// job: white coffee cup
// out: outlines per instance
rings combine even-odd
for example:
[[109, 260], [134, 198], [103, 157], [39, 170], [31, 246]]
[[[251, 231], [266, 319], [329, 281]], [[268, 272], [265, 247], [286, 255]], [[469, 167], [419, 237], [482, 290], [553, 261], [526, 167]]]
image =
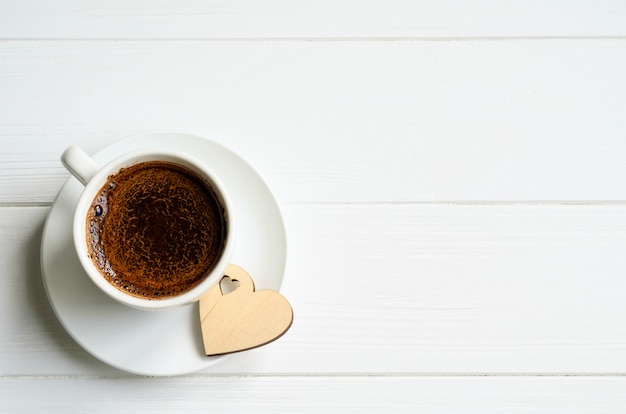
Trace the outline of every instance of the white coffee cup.
[[[189, 154], [169, 149], [149, 148], [138, 150], [121, 155], [103, 166], [99, 165], [81, 149], [75, 146], [68, 147], [61, 157], [61, 161], [71, 174], [85, 186], [75, 208], [73, 223], [73, 236], [75, 248], [82, 266], [90, 279], [105, 293], [116, 301], [134, 308], [146, 310], [166, 309], [195, 302], [208, 290], [221, 280], [231, 259], [234, 248], [235, 233], [232, 204], [225, 188], [215, 173], [207, 166]], [[180, 294], [157, 299], [149, 299], [132, 295], [116, 287], [105, 278], [89, 256], [87, 233], [87, 216], [93, 201], [98, 195], [110, 176], [117, 173], [122, 169], [136, 164], [151, 161], [158, 161], [178, 164], [192, 171], [211, 186], [223, 207], [227, 229], [222, 252], [217, 262], [201, 282], [194, 287]]]

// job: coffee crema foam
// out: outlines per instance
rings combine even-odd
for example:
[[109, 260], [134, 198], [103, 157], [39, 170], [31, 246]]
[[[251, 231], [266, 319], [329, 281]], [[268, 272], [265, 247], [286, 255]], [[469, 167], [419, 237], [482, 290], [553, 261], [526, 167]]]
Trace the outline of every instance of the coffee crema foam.
[[142, 163], [125, 168], [110, 177], [93, 201], [87, 217], [87, 240], [90, 257], [105, 279], [117, 288], [134, 296], [151, 299], [159, 299], [179, 295], [197, 286], [216, 264], [224, 249], [227, 227], [224, 210], [212, 187], [190, 169], [168, 162], [152, 161]]

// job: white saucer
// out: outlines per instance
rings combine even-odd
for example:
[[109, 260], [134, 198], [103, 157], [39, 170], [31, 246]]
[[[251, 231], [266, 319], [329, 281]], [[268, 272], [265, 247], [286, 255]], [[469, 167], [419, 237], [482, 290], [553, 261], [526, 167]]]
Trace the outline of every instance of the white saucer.
[[[69, 334], [87, 351], [100, 360], [121, 370], [142, 375], [157, 376], [178, 375], [209, 367], [225, 357], [208, 357], [204, 355], [197, 304], [161, 311], [141, 311], [119, 304], [100, 291], [89, 279], [81, 267], [72, 243], [72, 220], [74, 208], [83, 187], [73, 176], [62, 187], [50, 210], [42, 235], [41, 258], [43, 280], [51, 304], [58, 318]], [[256, 287], [278, 290], [283, 279], [286, 260], [286, 241], [284, 225], [278, 206], [270, 190], [256, 171], [236, 154], [216, 143], [196, 136], [174, 133], [158, 133], [129, 138], [113, 144], [92, 156], [97, 162], [103, 163], [127, 151], [149, 146], [169, 147], [189, 152], [209, 165], [220, 176], [233, 201], [238, 219], [238, 237], [232, 261], [246, 269], [254, 277]]]

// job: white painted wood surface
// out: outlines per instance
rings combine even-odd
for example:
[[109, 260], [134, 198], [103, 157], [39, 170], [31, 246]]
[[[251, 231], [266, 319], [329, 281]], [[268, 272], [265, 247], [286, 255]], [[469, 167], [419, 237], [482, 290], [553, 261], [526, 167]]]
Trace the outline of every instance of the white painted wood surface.
[[[441, 2], [263, 2], [179, 1], [86, 2], [0, 1], [0, 412], [377, 412], [492, 413], [509, 412], [622, 413], [626, 405], [626, 117], [626, 3], [617, 1]], [[42, 225], [55, 194], [68, 175], [57, 160], [63, 148], [74, 142], [92, 153], [123, 137], [151, 130], [187, 131], [206, 135], [239, 153], [263, 174], [281, 204], [288, 232], [289, 256], [283, 289], [296, 311], [293, 328], [274, 344], [237, 355], [199, 373], [175, 378], [143, 378], [120, 372], [94, 359], [72, 340], [53, 315], [41, 282], [39, 255]]]
[[4, 0], [0, 6], [0, 36], [7, 38], [69, 38], [73, 39], [96, 38], [194, 39], [199, 38], [334, 38], [463, 37], [499, 37], [624, 36], [626, 11], [621, 0], [553, 0], [548, 2], [539, 0], [513, 1], [474, 0], [470, 3], [462, 0], [427, 0], [311, 1], [306, 0], [258, 2], [251, 0], [215, 0], [209, 1], [187, 0], [173, 1], [169, 0], [137, 1], [112, 0], [105, 3], [95, 0], [80, 1], [58, 0], [51, 2], [36, 0], [23, 0], [16, 2]]
[[624, 119], [626, 111], [626, 48], [622, 39], [550, 40], [426, 41], [256, 42], [252, 41], [74, 42], [8, 41], [0, 43], [0, 97], [0, 122], [7, 145], [7, 167], [0, 171], [0, 202], [49, 202], [67, 176], [56, 157], [69, 143], [78, 143], [93, 152], [120, 138], [148, 130], [180, 130], [197, 132], [223, 142], [261, 170], [282, 202], [396, 202], [435, 201], [620, 200], [626, 198]]

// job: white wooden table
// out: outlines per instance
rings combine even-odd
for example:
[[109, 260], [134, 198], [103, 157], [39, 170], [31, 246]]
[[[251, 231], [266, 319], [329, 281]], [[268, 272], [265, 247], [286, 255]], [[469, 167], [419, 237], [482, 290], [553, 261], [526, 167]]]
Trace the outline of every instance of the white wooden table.
[[[293, 1], [73, 1], [1, 0], [0, 11], [0, 413], [175, 412], [241, 412], [624, 413], [626, 401], [626, 1]], [[56, 193], [69, 176], [57, 159], [66, 146], [77, 143], [91, 154], [125, 137], [152, 130], [194, 132], [221, 143], [243, 157], [261, 173], [279, 200], [287, 230], [289, 253], [282, 291], [295, 307], [295, 323], [286, 336], [265, 347], [235, 355], [208, 369], [178, 377], [154, 378], [131, 375], [100, 362], [74, 342], [55, 317], [42, 284], [39, 256], [43, 224]]]

